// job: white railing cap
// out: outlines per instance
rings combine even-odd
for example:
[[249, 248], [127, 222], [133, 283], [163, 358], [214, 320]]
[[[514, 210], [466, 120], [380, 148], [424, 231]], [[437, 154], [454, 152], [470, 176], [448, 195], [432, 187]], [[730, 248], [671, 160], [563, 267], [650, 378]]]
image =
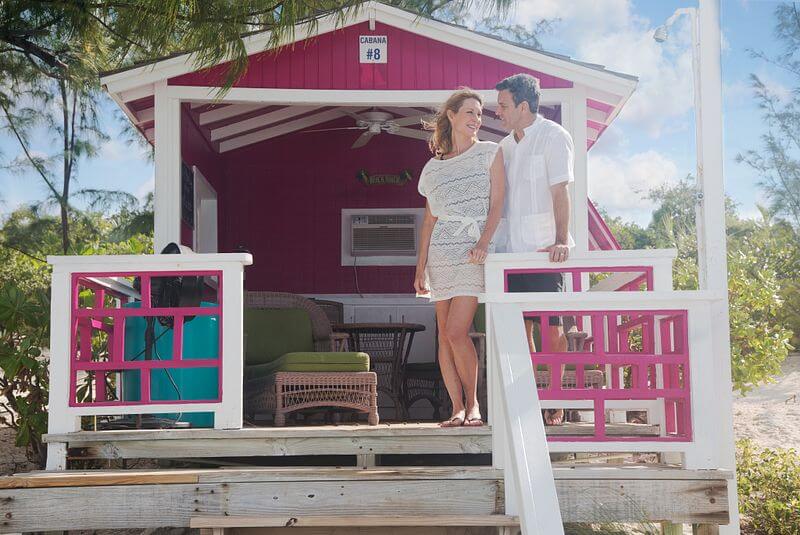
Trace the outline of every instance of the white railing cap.
[[97, 271], [121, 270], [130, 271], [153, 269], [165, 270], [170, 269], [214, 269], [215, 265], [237, 263], [245, 266], [253, 264], [252, 254], [248, 253], [217, 253], [209, 254], [193, 253], [187, 254], [119, 255], [47, 256], [47, 262], [57, 268], [64, 268], [74, 271], [78, 270]]
[[591, 310], [598, 310], [606, 306], [618, 309], [640, 309], [683, 308], [690, 303], [697, 303], [718, 301], [727, 298], [723, 292], [712, 291], [618, 292], [552, 292], [530, 293], [488, 293], [481, 296], [479, 301], [491, 304], [513, 304], [529, 305], [540, 309], [545, 308], [550, 311]]
[[610, 263], [616, 264], [623, 263], [628, 264], [641, 262], [646, 265], [648, 261], [659, 260], [674, 260], [677, 255], [677, 249], [645, 249], [641, 250], [603, 250], [587, 251], [580, 253], [573, 252], [567, 261], [560, 263], [550, 263], [547, 252], [517, 253], [494, 253], [487, 256], [486, 264], [520, 264], [520, 266], [537, 268], [542, 267], [585, 267], [589, 264], [599, 263], [598, 267], [606, 266]]

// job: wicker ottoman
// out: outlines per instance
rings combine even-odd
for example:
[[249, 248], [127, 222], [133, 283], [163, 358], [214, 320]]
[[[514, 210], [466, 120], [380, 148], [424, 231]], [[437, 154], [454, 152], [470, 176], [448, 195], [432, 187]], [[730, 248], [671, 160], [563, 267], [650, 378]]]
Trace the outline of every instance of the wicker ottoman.
[[[605, 384], [605, 374], [600, 370], [585, 370], [584, 375], [584, 388], [602, 388]], [[578, 388], [576, 374], [575, 370], [564, 370], [562, 376], [562, 388], [571, 389]], [[535, 370], [535, 377], [538, 388], [549, 388], [551, 379], [551, 372], [548, 370]]]
[[351, 409], [368, 414], [368, 425], [377, 425], [379, 421], [377, 406], [377, 375], [373, 372], [277, 372], [257, 381], [262, 382], [257, 389], [250, 381], [245, 390], [249, 393], [245, 402], [247, 412], [274, 411], [274, 426], [285, 426], [286, 414], [303, 409], [333, 407]]

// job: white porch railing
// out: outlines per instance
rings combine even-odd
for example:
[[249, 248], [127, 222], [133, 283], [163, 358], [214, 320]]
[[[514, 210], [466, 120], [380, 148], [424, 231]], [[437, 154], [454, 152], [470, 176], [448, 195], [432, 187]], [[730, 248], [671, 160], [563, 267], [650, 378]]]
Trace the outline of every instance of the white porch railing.
[[[252, 263], [251, 254], [218, 254], [48, 257], [48, 262], [53, 265], [51, 298], [50, 391], [48, 432], [52, 434], [80, 431], [80, 416], [109, 415], [213, 412], [215, 429], [242, 428], [243, 314], [243, 267]], [[150, 387], [153, 374], [187, 369], [216, 371], [216, 394], [194, 399], [172, 399], [156, 395]], [[150, 298], [153, 282], [163, 283], [166, 277], [203, 277], [212, 296], [206, 306], [182, 307], [175, 303], [156, 303]], [[159, 337], [168, 333], [170, 358], [143, 358], [126, 350], [126, 323], [149, 323], [154, 331], [157, 318], [166, 324], [147, 346], [147, 352], [158, 351]], [[207, 355], [184, 356], [184, 327], [192, 317], [206, 317], [215, 326], [213, 335], [220, 343]], [[52, 442], [48, 447], [47, 469], [65, 469], [66, 445]], [[135, 375], [135, 381], [124, 381], [126, 373], [128, 378]], [[141, 292], [132, 288], [135, 280]]]
[[[524, 535], [561, 533], [559, 509], [549, 459], [543, 452], [656, 452], [680, 454], [685, 469], [733, 469], [719, 453], [725, 440], [732, 440], [732, 416], [717, 409], [719, 392], [731, 392], [730, 377], [723, 377], [713, 364], [714, 348], [729, 341], [716, 338], [718, 331], [710, 328], [713, 308], [726, 298], [713, 292], [676, 292], [671, 289], [671, 251], [594, 251], [560, 264], [551, 264], [543, 253], [490, 255], [486, 267], [487, 357], [490, 419], [493, 432], [493, 464], [506, 472], [506, 514], [520, 515]], [[587, 346], [577, 352], [558, 350], [543, 329], [537, 352], [531, 353], [526, 339], [523, 318], [538, 318], [543, 326], [551, 316], [571, 317], [587, 337]], [[506, 293], [508, 274], [555, 270], [571, 274], [572, 281], [584, 280], [580, 291], [560, 293]], [[540, 412], [542, 408], [582, 409], [591, 415], [591, 435], [553, 436], [548, 443]], [[648, 424], [659, 432], [644, 434], [606, 431], [606, 417], [614, 410], [647, 410]], [[645, 273], [638, 288], [656, 291], [592, 291], [587, 273], [632, 273]], [[731, 525], [723, 528], [723, 533], [739, 533], [735, 481], [729, 482]], [[605, 376], [600, 384], [583, 381], [590, 369]], [[549, 383], [536, 385], [541, 372], [548, 373]], [[563, 380], [568, 367], [572, 368], [573, 381]], [[625, 282], [620, 290], [635, 289]]]

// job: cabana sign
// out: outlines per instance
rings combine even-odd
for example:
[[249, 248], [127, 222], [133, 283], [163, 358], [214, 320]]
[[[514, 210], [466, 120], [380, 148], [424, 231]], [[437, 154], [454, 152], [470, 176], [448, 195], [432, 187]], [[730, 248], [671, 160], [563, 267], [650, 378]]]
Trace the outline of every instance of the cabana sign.
[[387, 63], [387, 54], [388, 40], [386, 35], [361, 35], [359, 38], [359, 63]]
[[392, 185], [401, 186], [411, 181], [412, 177], [410, 170], [404, 170], [399, 174], [377, 174], [369, 175], [366, 170], [360, 170], [357, 176], [358, 180], [367, 186], [376, 185]]

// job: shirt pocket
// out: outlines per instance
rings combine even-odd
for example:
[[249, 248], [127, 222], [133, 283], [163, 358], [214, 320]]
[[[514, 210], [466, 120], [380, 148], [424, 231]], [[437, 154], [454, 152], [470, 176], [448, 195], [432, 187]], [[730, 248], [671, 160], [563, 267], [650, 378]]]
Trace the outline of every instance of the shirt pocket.
[[555, 223], [553, 214], [550, 212], [543, 212], [522, 217], [523, 232], [522, 236], [524, 243], [533, 251], [552, 245], [555, 241]]

